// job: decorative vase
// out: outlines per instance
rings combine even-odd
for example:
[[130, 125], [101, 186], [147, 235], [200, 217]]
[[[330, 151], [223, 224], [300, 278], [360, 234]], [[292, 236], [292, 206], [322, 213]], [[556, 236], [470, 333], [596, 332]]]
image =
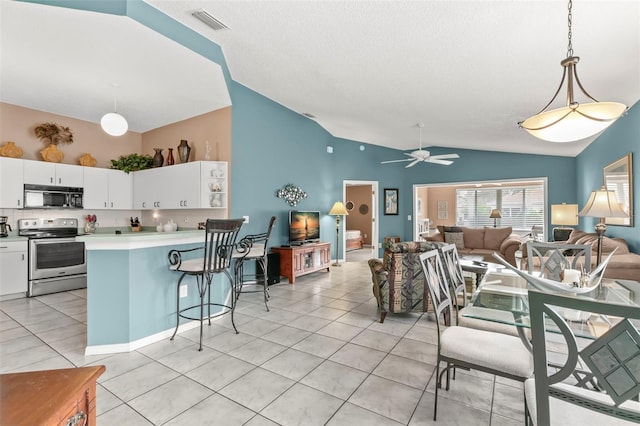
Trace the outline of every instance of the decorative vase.
[[155, 152], [152, 165], [153, 168], [162, 167], [164, 162], [164, 158], [162, 154], [163, 149], [159, 148], [154, 148]]
[[181, 163], [185, 163], [188, 162], [190, 153], [192, 148], [188, 145], [187, 140], [181, 140], [179, 145], [177, 148]]
[[6, 145], [0, 148], [0, 156], [4, 157], [17, 158], [21, 158], [23, 154], [23, 150], [19, 147], [15, 145], [15, 142], [9, 141], [8, 140]]
[[97, 160], [90, 154], [86, 153], [80, 157], [79, 162], [80, 165], [89, 167], [93, 167], [97, 164]]
[[174, 165], [175, 163], [174, 157], [173, 154], [173, 148], [168, 148], [169, 154], [168, 152], [167, 161], [167, 165]]
[[40, 151], [40, 153], [45, 161], [50, 162], [56, 163], [60, 163], [64, 157], [64, 154], [58, 149], [56, 145], [50, 143], [46, 148]]

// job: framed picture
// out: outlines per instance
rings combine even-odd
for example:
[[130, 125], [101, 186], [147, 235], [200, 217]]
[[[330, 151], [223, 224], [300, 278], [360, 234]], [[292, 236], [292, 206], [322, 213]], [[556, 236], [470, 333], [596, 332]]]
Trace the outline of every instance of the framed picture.
[[437, 216], [439, 220], [444, 220], [448, 219], [448, 202], [443, 200], [437, 202]]
[[630, 217], [624, 218], [605, 218], [605, 223], [610, 225], [633, 226], [633, 187], [632, 164], [632, 154], [630, 153], [603, 168], [604, 181], [604, 185], [607, 189], [615, 192], [617, 200], [620, 206]]
[[398, 188], [384, 188], [384, 215], [398, 215]]

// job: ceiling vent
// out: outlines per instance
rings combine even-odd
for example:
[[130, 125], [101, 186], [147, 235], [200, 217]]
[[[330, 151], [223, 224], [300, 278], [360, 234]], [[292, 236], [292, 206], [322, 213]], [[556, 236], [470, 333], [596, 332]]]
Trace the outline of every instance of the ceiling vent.
[[203, 22], [214, 30], [217, 31], [225, 29], [229, 29], [230, 28], [218, 20], [209, 13], [203, 9], [200, 9], [193, 12], [192, 11], [192, 15]]

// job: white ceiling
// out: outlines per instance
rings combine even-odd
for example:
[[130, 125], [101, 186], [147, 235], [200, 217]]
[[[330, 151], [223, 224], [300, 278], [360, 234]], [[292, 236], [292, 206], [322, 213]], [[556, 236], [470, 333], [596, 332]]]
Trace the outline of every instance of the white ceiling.
[[1, 44], [0, 83], [0, 100], [8, 103], [98, 123], [105, 113], [113, 111], [117, 99], [117, 111], [127, 118], [130, 130], [142, 132], [231, 105], [220, 66], [127, 17], [12, 1], [0, 0]]
[[[233, 79], [297, 112], [315, 114], [317, 122], [334, 136], [406, 150], [416, 149], [418, 142], [417, 122], [424, 122], [423, 144], [446, 147], [575, 156], [593, 139], [564, 144], [543, 143], [517, 127], [516, 123], [541, 109], [554, 94], [563, 73], [559, 63], [567, 54], [567, 5], [565, 1], [263, 1], [147, 0], [148, 3], [221, 45]], [[65, 108], [81, 103], [84, 112], [90, 105], [101, 103], [92, 120], [96, 121], [111, 104], [111, 80], [118, 80], [118, 110], [126, 115], [126, 107], [147, 112], [134, 130], [145, 130], [158, 124], [146, 120], [154, 116], [178, 112], [198, 102], [198, 95], [183, 96], [195, 85], [214, 84], [206, 92], [218, 90], [221, 79], [201, 78], [213, 65], [194, 55], [176, 60], [173, 52], [154, 44], [159, 39], [168, 40], [139, 25], [125, 37], [116, 37], [124, 31], [111, 20], [133, 22], [127, 18], [97, 15], [96, 21], [109, 20], [98, 32], [94, 19], [79, 28], [42, 12], [42, 22], [17, 14], [21, 9], [58, 9], [49, 7], [2, 1], [2, 101], [28, 106], [21, 99], [28, 99], [36, 109]], [[585, 88], [598, 100], [622, 102], [629, 106], [640, 100], [640, 2], [636, 0], [573, 1], [573, 52], [582, 58], [577, 72]], [[91, 70], [85, 57], [99, 41], [97, 35], [105, 36], [103, 49], [112, 48], [119, 38], [129, 44], [139, 39], [141, 51], [127, 55], [101, 54]], [[45, 25], [52, 27], [44, 42], [40, 39], [26, 49], [31, 55], [19, 55], [24, 49], [5, 50], [5, 45], [21, 39], [6, 31], [22, 31], [21, 37], [29, 39]], [[191, 12], [202, 7], [231, 28], [216, 32], [191, 16]], [[24, 92], [11, 85], [36, 69], [42, 71], [37, 78], [44, 86]], [[57, 58], [65, 62], [80, 55], [87, 68], [58, 71]], [[6, 77], [15, 57], [25, 61], [34, 55], [36, 62]], [[47, 81], [53, 74], [68, 74], [69, 87]], [[79, 53], [72, 53], [72, 41], [80, 42], [95, 36]], [[135, 103], [156, 95], [160, 96], [141, 108]], [[53, 98], [50, 108], [39, 108], [45, 97]], [[70, 35], [70, 39], [52, 42], [57, 33]], [[89, 14], [62, 8], [61, 15]], [[88, 93], [93, 86], [101, 86], [101, 93]], [[168, 79], [158, 83], [156, 73]], [[48, 96], [55, 87], [59, 96]], [[129, 76], [135, 70], [141, 80]], [[140, 89], [150, 81], [156, 84]]]

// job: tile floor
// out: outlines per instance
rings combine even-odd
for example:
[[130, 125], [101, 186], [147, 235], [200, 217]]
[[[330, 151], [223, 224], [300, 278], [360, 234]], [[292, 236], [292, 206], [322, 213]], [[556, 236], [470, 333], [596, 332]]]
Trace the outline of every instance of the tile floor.
[[522, 389], [519, 383], [481, 373], [459, 371], [450, 391], [440, 392], [437, 424], [432, 421], [434, 392], [435, 326], [432, 314], [391, 315], [381, 324], [371, 289], [370, 271], [365, 261], [359, 260], [297, 279], [295, 286], [284, 282], [271, 287], [270, 312], [266, 312], [258, 294], [243, 294], [238, 303], [235, 316], [240, 334], [233, 334], [227, 314], [205, 330], [204, 351], [197, 352], [198, 329], [188, 330], [173, 341], [165, 340], [129, 353], [84, 357], [86, 310], [86, 291], [73, 291], [31, 298], [0, 302], [0, 373], [104, 364], [107, 370], [99, 379], [97, 401], [98, 424], [102, 426], [117, 425], [422, 425], [520, 425], [524, 424]]

